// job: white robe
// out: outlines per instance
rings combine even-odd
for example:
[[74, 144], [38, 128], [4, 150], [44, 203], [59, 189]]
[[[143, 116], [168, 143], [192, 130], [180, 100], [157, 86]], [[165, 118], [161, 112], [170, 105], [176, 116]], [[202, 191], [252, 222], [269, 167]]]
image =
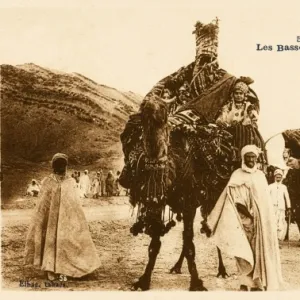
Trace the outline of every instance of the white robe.
[[80, 179], [79, 183], [81, 192], [81, 197], [83, 197], [87, 196], [90, 191], [90, 187], [91, 187], [89, 176], [86, 174], [85, 174], [81, 176]]
[[27, 189], [27, 194], [31, 195], [35, 194], [33, 193], [35, 192], [39, 193], [40, 192], [40, 188], [36, 183], [35, 185], [31, 184], [30, 184]]
[[[222, 109], [222, 111], [219, 117], [217, 119], [215, 123], [219, 125], [226, 124], [231, 126], [234, 123], [241, 123], [244, 125], [248, 125], [252, 124], [251, 118], [247, 111], [249, 106], [252, 104], [248, 101], [247, 101], [240, 107], [242, 108], [237, 108], [234, 102], [232, 103], [232, 107], [233, 108], [229, 109], [230, 104], [226, 104]], [[252, 112], [256, 119], [258, 119], [258, 115], [256, 111], [254, 109]]]
[[99, 178], [95, 178], [92, 183], [91, 191], [93, 196], [100, 195], [101, 193], [101, 185], [100, 180]]
[[[281, 268], [279, 247], [278, 243], [273, 206], [268, 191], [268, 185], [264, 173], [259, 170], [249, 173], [240, 168], [233, 173], [228, 184], [222, 193], [215, 206], [208, 218], [207, 223], [208, 227], [212, 230], [213, 238], [220, 249], [229, 255], [237, 258], [237, 262], [241, 276], [241, 281], [247, 279], [247, 285], [250, 287], [266, 287], [267, 290], [278, 290], [283, 288], [283, 282]], [[237, 201], [245, 206], [248, 211], [253, 217], [253, 221], [249, 218], [241, 218], [241, 214], [237, 211], [236, 206]], [[247, 229], [248, 224], [251, 232], [251, 221], [253, 232], [249, 233]], [[250, 234], [253, 235], [250, 240]]]
[[285, 218], [285, 211], [286, 209], [291, 207], [291, 205], [288, 191], [286, 186], [280, 182], [275, 182], [269, 185], [269, 190], [272, 201], [276, 218], [277, 231], [279, 240], [284, 240], [285, 235], [287, 228], [287, 224]]

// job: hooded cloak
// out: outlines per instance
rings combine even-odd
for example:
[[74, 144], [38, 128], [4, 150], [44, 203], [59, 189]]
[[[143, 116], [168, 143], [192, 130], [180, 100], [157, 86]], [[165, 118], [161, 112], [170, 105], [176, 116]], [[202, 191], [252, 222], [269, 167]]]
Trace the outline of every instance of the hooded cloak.
[[[281, 268], [279, 248], [277, 237], [275, 217], [271, 198], [268, 192], [268, 185], [264, 173], [256, 168], [254, 172], [247, 172], [247, 169], [239, 168], [234, 172], [212, 211], [207, 220], [207, 225], [211, 229], [214, 240], [221, 251], [225, 252], [230, 256], [236, 257], [239, 270], [243, 281], [247, 281], [247, 285], [251, 287], [266, 287], [267, 290], [278, 290], [283, 288], [283, 282]], [[254, 145], [243, 147], [242, 158], [247, 153], [252, 152], [258, 155], [258, 150]], [[243, 214], [240, 213], [237, 208], [241, 204], [247, 211]]]
[[[93, 242], [86, 219], [78, 198], [78, 194], [76, 191], [76, 183], [73, 178], [51, 174], [43, 180], [39, 201], [35, 210], [28, 233], [25, 246], [25, 264], [30, 264], [40, 268], [42, 270], [73, 277], [81, 277], [92, 272], [100, 266], [100, 260]], [[58, 158], [68, 159], [58, 154], [53, 158], [52, 162]]]

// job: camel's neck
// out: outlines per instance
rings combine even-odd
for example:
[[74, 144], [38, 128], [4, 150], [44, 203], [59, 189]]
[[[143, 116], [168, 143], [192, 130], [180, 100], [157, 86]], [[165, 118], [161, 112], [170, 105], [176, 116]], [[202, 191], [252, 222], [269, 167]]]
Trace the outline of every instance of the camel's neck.
[[144, 145], [145, 151], [148, 157], [154, 160], [158, 160], [167, 155], [168, 151], [168, 128], [166, 124], [165, 125], [158, 127], [144, 128], [144, 137], [143, 135]]

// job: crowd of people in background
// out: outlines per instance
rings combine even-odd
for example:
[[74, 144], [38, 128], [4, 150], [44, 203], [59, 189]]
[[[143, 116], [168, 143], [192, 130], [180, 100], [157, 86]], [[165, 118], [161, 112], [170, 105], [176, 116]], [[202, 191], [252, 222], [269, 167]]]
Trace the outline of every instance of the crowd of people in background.
[[36, 197], [39, 195], [40, 189], [40, 185], [37, 181], [36, 179], [32, 179], [31, 183], [27, 186], [27, 188], [26, 195]]
[[[102, 197], [120, 196], [122, 187], [119, 184], [120, 171], [117, 171], [114, 176], [112, 169], [105, 175], [102, 169], [98, 171], [94, 171], [91, 175], [87, 169], [82, 173], [79, 171], [75, 171], [70, 175], [76, 182], [79, 194], [81, 198], [92, 198], [96, 199]], [[278, 238], [281, 242], [284, 239], [287, 227], [288, 216], [291, 214], [291, 205], [288, 191], [286, 186], [282, 182], [286, 174], [287, 170], [284, 171], [278, 168], [272, 166], [267, 168], [267, 173], [266, 177], [269, 185], [269, 192], [273, 203], [275, 215]], [[31, 183], [27, 187], [26, 195], [35, 197], [39, 196], [41, 185], [36, 179], [32, 179]], [[124, 195], [128, 195], [128, 191], [124, 191]]]
[[[81, 198], [92, 198], [96, 199], [101, 197], [105, 197], [120, 196], [122, 192], [122, 188], [119, 184], [119, 177], [121, 173], [118, 170], [115, 175], [112, 170], [108, 171], [106, 177], [102, 169], [91, 173], [87, 170], [83, 172], [78, 171], [74, 171], [70, 176], [76, 181], [76, 185], [78, 189], [79, 194]], [[36, 179], [32, 179], [31, 183], [27, 185], [26, 196], [38, 197], [41, 189], [41, 184]], [[124, 195], [128, 195], [127, 191], [124, 191]]]
[[85, 170], [81, 176], [80, 171], [74, 171], [71, 176], [73, 177], [77, 184], [80, 194], [80, 198], [87, 198], [91, 197], [97, 199], [95, 198], [103, 197], [120, 196], [121, 192], [121, 188], [119, 182], [120, 171], [117, 171], [115, 175], [111, 169], [105, 177], [105, 175], [101, 168], [100, 170], [90, 174], [88, 170]]

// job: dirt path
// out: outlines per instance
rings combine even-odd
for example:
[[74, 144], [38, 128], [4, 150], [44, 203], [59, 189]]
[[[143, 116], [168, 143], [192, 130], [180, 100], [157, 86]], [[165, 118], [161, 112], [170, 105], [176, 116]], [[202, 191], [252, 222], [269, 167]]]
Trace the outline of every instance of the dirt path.
[[[23, 267], [22, 265], [25, 237], [33, 210], [29, 209], [19, 210], [2, 210], [2, 233], [3, 289], [26, 290], [36, 289], [43, 290], [129, 290], [132, 283], [142, 274], [147, 262], [147, 250], [149, 242], [149, 237], [144, 235], [134, 237], [128, 232], [135, 218], [130, 215], [130, 208], [126, 199], [113, 204], [89, 206], [83, 208], [97, 249], [104, 265], [86, 278], [68, 281], [64, 287], [45, 287], [43, 272], [38, 271], [31, 267]], [[162, 240], [162, 246], [153, 275], [151, 287], [152, 290], [187, 290], [189, 285], [189, 277], [186, 262], [183, 263], [182, 274], [169, 274], [169, 270], [177, 260], [181, 252], [182, 240], [182, 223], [178, 223]], [[199, 233], [201, 219], [198, 211], [195, 223], [195, 233], [196, 261], [199, 274], [208, 290], [218, 291], [231, 290], [237, 290], [238, 284], [235, 260], [224, 255], [224, 262], [228, 272], [231, 276], [227, 279], [216, 278], [217, 270], [217, 253], [214, 245], [204, 236]], [[300, 250], [298, 241], [300, 237], [296, 225], [291, 225], [291, 239], [290, 248], [286, 243], [282, 243], [281, 256], [284, 279], [289, 283], [289, 290], [300, 290]], [[20, 287], [20, 280], [27, 280], [39, 284], [40, 288], [28, 288]]]
[[[89, 207], [83, 207], [87, 220], [92, 222], [98, 220], [104, 221], [115, 220], [128, 219], [132, 211], [129, 204], [124, 204], [125, 201], [122, 201], [122, 204], [118, 205], [105, 205]], [[14, 210], [2, 210], [2, 227], [9, 227], [21, 225], [29, 225], [32, 215], [34, 211], [33, 209], [16, 209]]]

